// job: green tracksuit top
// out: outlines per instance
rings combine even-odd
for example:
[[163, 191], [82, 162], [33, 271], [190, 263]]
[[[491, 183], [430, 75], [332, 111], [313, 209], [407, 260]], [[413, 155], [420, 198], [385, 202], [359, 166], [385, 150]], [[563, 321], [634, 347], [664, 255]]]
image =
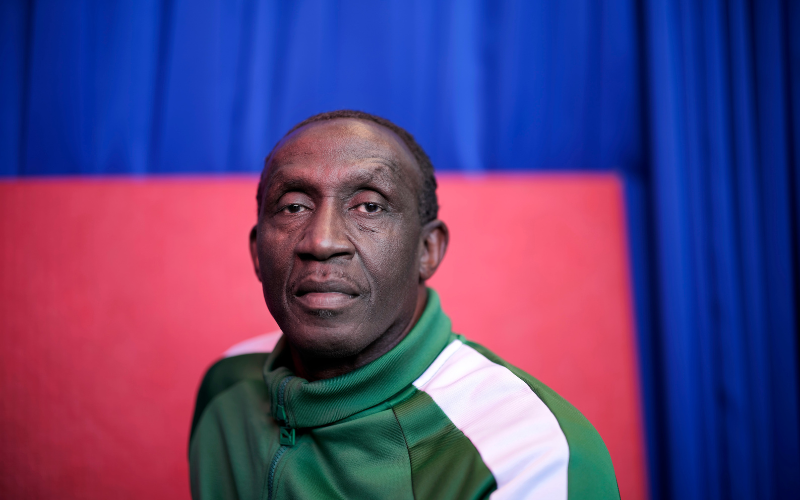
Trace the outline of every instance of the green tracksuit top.
[[339, 377], [311, 382], [296, 376], [281, 363], [286, 344], [282, 338], [270, 353], [249, 353], [222, 359], [208, 370], [198, 394], [189, 447], [191, 490], [194, 499], [483, 499], [619, 499], [613, 466], [601, 437], [581, 413], [545, 385], [482, 347], [452, 332], [450, 319], [442, 312], [437, 294], [430, 289], [428, 303], [418, 323], [396, 347], [372, 363]]

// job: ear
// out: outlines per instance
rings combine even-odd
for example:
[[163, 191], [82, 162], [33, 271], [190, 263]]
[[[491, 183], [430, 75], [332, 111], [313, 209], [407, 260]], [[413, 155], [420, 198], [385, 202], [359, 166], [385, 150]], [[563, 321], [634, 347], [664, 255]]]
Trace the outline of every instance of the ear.
[[421, 283], [431, 278], [444, 258], [447, 248], [449, 240], [449, 231], [445, 223], [437, 219], [428, 223], [423, 227], [421, 237], [420, 268], [419, 266], [420, 278]]
[[257, 248], [257, 226], [253, 226], [250, 232], [249, 237], [249, 246], [251, 257], [253, 264], [255, 273], [260, 283], [261, 280], [260, 268]]

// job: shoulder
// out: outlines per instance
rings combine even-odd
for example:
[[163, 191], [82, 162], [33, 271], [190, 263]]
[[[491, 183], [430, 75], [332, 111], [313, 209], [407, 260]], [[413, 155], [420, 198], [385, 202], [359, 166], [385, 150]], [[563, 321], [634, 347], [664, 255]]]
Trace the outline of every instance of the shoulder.
[[262, 380], [262, 368], [269, 353], [249, 353], [221, 359], [212, 365], [206, 372], [198, 391], [190, 437], [193, 436], [198, 423], [205, 410], [215, 398], [240, 382], [247, 380]]
[[280, 330], [249, 338], [234, 345], [226, 350], [223, 354], [225, 358], [244, 354], [257, 353], [268, 353], [273, 350], [282, 336], [282, 332]]
[[426, 392], [454, 424], [470, 439], [497, 482], [496, 496], [511, 498], [545, 497], [550, 498], [619, 498], [613, 467], [607, 450], [597, 431], [581, 413], [556, 393], [530, 375], [509, 364], [484, 347], [460, 338], [449, 345], [431, 366], [414, 384], [420, 390]]
[[198, 423], [205, 410], [215, 398], [240, 382], [248, 380], [262, 381], [263, 377], [262, 372], [263, 366], [269, 353], [274, 347], [280, 337], [280, 331], [252, 338], [239, 343], [230, 348], [223, 354], [223, 358], [218, 360], [206, 371], [197, 394], [196, 402], [190, 437], [193, 436]]

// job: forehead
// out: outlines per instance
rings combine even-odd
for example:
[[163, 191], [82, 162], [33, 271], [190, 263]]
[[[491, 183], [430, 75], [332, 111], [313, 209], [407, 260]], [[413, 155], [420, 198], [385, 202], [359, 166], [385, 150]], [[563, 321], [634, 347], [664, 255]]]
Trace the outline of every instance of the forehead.
[[274, 172], [282, 167], [311, 161], [325, 164], [330, 163], [348, 164], [367, 159], [376, 160], [385, 165], [402, 177], [421, 181], [421, 174], [413, 156], [403, 141], [392, 131], [371, 121], [348, 118], [343, 118], [309, 124], [295, 131], [281, 141], [272, 156], [266, 176], [271, 177]]

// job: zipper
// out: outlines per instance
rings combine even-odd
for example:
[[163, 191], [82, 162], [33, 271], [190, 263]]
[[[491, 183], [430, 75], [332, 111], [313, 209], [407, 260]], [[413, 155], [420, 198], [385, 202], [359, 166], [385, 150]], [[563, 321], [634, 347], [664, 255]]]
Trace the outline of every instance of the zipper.
[[273, 500], [274, 475], [278, 464], [281, 458], [288, 448], [295, 444], [295, 429], [289, 427], [287, 416], [285, 409], [285, 390], [288, 383], [293, 377], [289, 376], [281, 381], [278, 392], [278, 396], [277, 419], [281, 422], [280, 433], [280, 446], [276, 452], [271, 462], [268, 473], [267, 490], [268, 488], [268, 500]]
[[285, 452], [288, 448], [288, 446], [282, 445], [277, 451], [275, 455], [272, 460], [269, 470], [268, 475], [268, 500], [273, 500], [273, 490], [274, 474], [278, 463], [280, 459]]

